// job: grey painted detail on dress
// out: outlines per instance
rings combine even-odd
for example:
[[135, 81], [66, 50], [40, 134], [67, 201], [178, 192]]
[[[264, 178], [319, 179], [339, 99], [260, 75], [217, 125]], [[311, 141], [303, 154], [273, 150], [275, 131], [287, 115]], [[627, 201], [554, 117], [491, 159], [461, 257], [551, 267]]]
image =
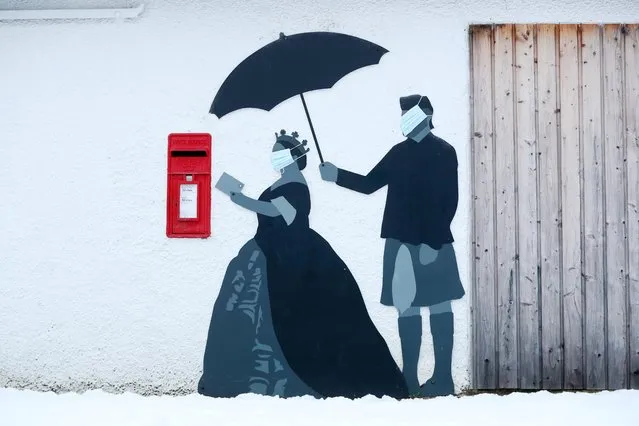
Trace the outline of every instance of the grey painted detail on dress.
[[[224, 317], [228, 322], [225, 327], [216, 322], [212, 325], [225, 336], [216, 336], [229, 344], [233, 345], [240, 341], [252, 342], [247, 348], [251, 353], [230, 354], [222, 348], [214, 347], [215, 342], [208, 342], [204, 357], [205, 374], [200, 380], [200, 391], [204, 390], [206, 394], [235, 396], [244, 393], [255, 393], [265, 395], [286, 397], [317, 394], [302, 382], [287, 363], [275, 335], [270, 314], [266, 258], [255, 241], [250, 239], [231, 262], [220, 291], [224, 294], [220, 307], [227, 313]], [[229, 383], [219, 383], [230, 378]], [[223, 358], [225, 365], [218, 365]]]
[[287, 225], [291, 225], [293, 222], [297, 213], [295, 208], [287, 201], [285, 197], [281, 196], [272, 200], [271, 202], [277, 209], [287, 224]]

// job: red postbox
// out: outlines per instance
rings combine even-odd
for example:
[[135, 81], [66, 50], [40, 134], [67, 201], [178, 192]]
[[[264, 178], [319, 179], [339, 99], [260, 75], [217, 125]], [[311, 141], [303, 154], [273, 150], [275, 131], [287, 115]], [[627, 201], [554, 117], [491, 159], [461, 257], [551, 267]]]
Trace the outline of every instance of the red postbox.
[[211, 135], [204, 133], [173, 133], [168, 136], [167, 205], [167, 222], [166, 233], [168, 237], [177, 238], [206, 238], [210, 236], [211, 177]]

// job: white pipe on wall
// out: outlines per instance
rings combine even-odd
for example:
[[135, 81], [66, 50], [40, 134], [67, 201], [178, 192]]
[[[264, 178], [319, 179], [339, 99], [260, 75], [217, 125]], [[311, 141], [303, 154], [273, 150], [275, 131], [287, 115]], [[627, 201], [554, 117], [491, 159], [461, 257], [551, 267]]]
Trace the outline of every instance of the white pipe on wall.
[[61, 9], [39, 10], [0, 10], [0, 21], [31, 20], [65, 20], [88, 19], [130, 19], [138, 17], [144, 9], [144, 5], [142, 4], [134, 8], [93, 9]]

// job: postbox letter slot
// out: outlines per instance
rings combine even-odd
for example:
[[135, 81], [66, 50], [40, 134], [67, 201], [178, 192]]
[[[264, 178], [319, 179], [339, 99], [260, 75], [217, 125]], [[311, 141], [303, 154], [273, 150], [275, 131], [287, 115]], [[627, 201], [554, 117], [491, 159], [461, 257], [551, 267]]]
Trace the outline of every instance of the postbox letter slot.
[[172, 151], [171, 154], [172, 157], [207, 157], [207, 153], [206, 151], [196, 150], [187, 150], [183, 151]]

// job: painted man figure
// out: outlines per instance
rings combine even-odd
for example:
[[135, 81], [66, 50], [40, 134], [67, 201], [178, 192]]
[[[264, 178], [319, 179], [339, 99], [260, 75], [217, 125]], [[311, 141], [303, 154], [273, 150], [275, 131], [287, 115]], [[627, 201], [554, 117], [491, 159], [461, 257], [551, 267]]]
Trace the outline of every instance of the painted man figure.
[[[381, 304], [396, 307], [399, 313], [398, 326], [402, 350], [403, 372], [411, 394], [427, 396], [448, 395], [454, 393], [451, 366], [453, 339], [453, 315], [450, 302], [464, 296], [464, 290], [459, 277], [450, 224], [456, 212], [458, 201], [457, 159], [455, 149], [445, 141], [432, 133], [432, 121], [433, 107], [426, 96], [413, 95], [400, 98], [402, 134], [408, 138], [395, 145], [368, 174], [364, 176], [339, 168], [328, 162], [320, 165], [321, 177], [327, 181], [335, 182], [340, 186], [368, 195], [388, 185], [381, 235], [386, 240], [383, 264], [383, 285], [381, 297]], [[429, 306], [430, 326], [434, 345], [435, 365], [433, 376], [421, 387], [418, 378], [418, 363], [422, 337], [422, 321], [419, 308]]]

